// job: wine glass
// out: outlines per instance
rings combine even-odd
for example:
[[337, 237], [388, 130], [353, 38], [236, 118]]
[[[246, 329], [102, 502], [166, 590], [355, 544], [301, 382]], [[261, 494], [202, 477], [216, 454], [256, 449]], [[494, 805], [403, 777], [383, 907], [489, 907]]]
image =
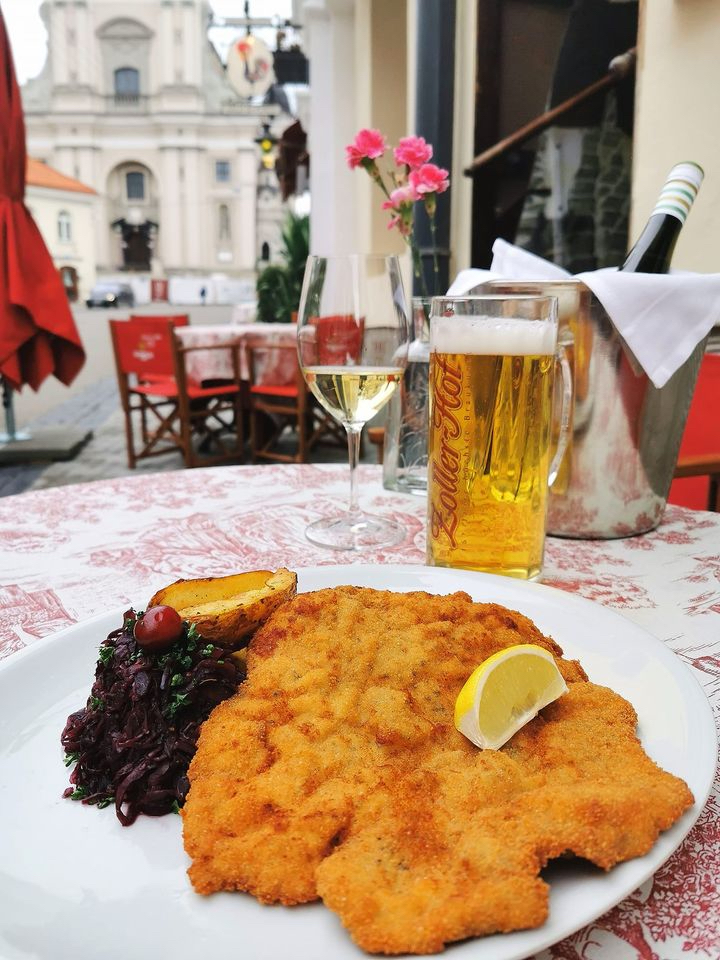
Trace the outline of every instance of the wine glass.
[[298, 316], [298, 347], [299, 361], [306, 383], [322, 407], [345, 427], [347, 434], [350, 471], [350, 498], [347, 512], [339, 516], [324, 518], [309, 525], [305, 535], [314, 544], [341, 550], [358, 550], [397, 543], [404, 538], [405, 529], [393, 521], [364, 513], [359, 507], [356, 476], [362, 428], [387, 402], [400, 383], [407, 360], [410, 326], [398, 259], [394, 256], [374, 255], [347, 255], [330, 257], [310, 256], [307, 261]]

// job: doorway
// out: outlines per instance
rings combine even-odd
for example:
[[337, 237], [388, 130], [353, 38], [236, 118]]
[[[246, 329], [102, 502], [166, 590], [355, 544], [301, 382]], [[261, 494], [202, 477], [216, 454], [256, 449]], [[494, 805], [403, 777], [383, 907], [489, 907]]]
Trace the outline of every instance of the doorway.
[[[561, 119], [547, 131], [517, 144], [476, 170], [473, 177], [472, 265], [482, 267], [490, 266], [494, 239], [501, 236], [560, 264], [553, 241], [564, 231], [567, 246], [575, 248], [578, 236], [590, 246], [579, 269], [593, 269], [606, 263], [593, 261], [596, 241], [602, 249], [601, 256], [612, 258], [626, 243], [632, 120], [623, 106], [632, 101], [632, 78], [622, 92], [618, 86], [611, 95], [606, 92]], [[610, 60], [635, 45], [637, 32], [637, 1], [614, 3], [598, 0], [477, 0], [475, 157], [525, 127], [551, 107], [564, 102], [607, 73]], [[547, 166], [556, 158], [553, 152], [570, 127], [578, 132], [571, 146], [579, 159], [575, 169], [563, 159], [562, 178], [553, 177]], [[601, 189], [613, 197], [613, 237], [593, 237], [595, 222], [608, 215], [593, 208]], [[616, 172], [620, 156], [626, 179], [623, 184], [605, 183], [596, 159], [603, 149]], [[619, 195], [624, 197], [625, 213], [616, 206]], [[610, 114], [617, 101], [621, 117]], [[562, 220], [572, 206], [570, 221]]]
[[74, 303], [78, 301], [78, 274], [76, 268], [72, 266], [62, 266], [59, 271], [66, 294], [69, 302]]

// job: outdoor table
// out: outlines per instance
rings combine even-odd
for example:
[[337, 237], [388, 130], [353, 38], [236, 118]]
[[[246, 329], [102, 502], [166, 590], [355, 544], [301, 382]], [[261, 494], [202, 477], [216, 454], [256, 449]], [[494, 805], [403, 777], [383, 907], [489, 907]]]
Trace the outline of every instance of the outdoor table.
[[[295, 324], [239, 323], [230, 325], [190, 325], [175, 328], [175, 332], [184, 347], [209, 346], [231, 343], [268, 347], [264, 363], [258, 365], [256, 373], [259, 383], [278, 385], [295, 384], [297, 365], [296, 355], [284, 350], [272, 350], [273, 347], [296, 346], [297, 329]], [[232, 361], [228, 351], [210, 350], [195, 350], [186, 355], [186, 371], [189, 379], [198, 383], [208, 380], [233, 379]], [[240, 349], [240, 373], [243, 380], [249, 379], [245, 349]]]
[[[156, 589], [180, 577], [215, 576], [252, 568], [302, 567], [353, 562], [373, 565], [425, 562], [425, 500], [384, 491], [379, 466], [358, 467], [361, 506], [401, 521], [408, 531], [403, 544], [355, 556], [314, 547], [304, 539], [304, 527], [320, 515], [345, 508], [348, 492], [347, 466], [339, 465], [284, 465], [214, 468], [122, 478], [24, 493], [0, 501], [0, 657], [10, 657], [25, 646], [66, 626], [125, 605], [145, 603]], [[589, 541], [549, 538], [542, 582], [613, 608], [662, 640], [692, 669], [720, 717], [720, 515], [670, 506], [659, 529], [642, 536], [616, 540]], [[710, 799], [685, 841], [664, 866], [636, 892], [585, 929], [537, 955], [544, 960], [621, 960], [639, 957], [656, 960], [690, 960], [720, 956], [720, 791], [717, 779]]]

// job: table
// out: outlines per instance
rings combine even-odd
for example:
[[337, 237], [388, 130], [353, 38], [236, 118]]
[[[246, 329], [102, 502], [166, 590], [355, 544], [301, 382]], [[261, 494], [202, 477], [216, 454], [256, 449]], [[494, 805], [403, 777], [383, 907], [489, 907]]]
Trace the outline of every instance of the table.
[[[257, 378], [259, 383], [287, 385], [295, 382], [297, 366], [296, 354], [272, 349], [274, 347], [284, 346], [296, 347], [297, 329], [295, 324], [238, 323], [231, 325], [190, 325], [176, 328], [175, 332], [184, 347], [194, 347], [233, 343], [242, 345], [251, 344], [268, 348], [265, 364], [257, 364]], [[199, 383], [204, 380], [233, 379], [232, 361], [228, 351], [211, 350], [205, 351], [198, 350], [186, 354], [186, 370], [189, 380]], [[244, 348], [240, 353], [240, 372], [242, 380], [250, 379]]]
[[[383, 491], [379, 467], [362, 465], [358, 473], [361, 504], [405, 522], [408, 532], [405, 543], [360, 557], [320, 550], [303, 539], [304, 526], [324, 512], [346, 506], [347, 468], [333, 464], [212, 468], [117, 479], [20, 494], [0, 500], [0, 659], [65, 626], [122, 605], [142, 602], [158, 588], [179, 577], [220, 575], [243, 569], [311, 566], [338, 563], [422, 563], [424, 559], [424, 499]], [[660, 528], [645, 536], [613, 541], [548, 540], [544, 582], [616, 609], [666, 642], [698, 676], [720, 721], [720, 515], [670, 507]], [[683, 845], [655, 876], [613, 910], [573, 936], [538, 955], [537, 960], [704, 960], [720, 956], [720, 785], [717, 780], [709, 801]]]

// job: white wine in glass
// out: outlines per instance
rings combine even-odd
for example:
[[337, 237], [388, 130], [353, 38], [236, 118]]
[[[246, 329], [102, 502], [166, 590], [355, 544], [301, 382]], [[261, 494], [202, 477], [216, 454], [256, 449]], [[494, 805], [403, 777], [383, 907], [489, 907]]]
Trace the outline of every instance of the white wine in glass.
[[350, 255], [334, 257], [310, 256], [307, 262], [298, 318], [298, 349], [301, 368], [309, 388], [323, 408], [344, 426], [347, 433], [350, 470], [350, 502], [346, 513], [316, 521], [307, 528], [306, 537], [315, 544], [341, 550], [360, 550], [397, 543], [405, 537], [405, 529], [393, 521], [365, 513], [359, 508], [356, 475], [362, 428], [387, 402], [400, 383], [406, 363], [409, 340], [409, 321], [398, 260], [395, 256]]

